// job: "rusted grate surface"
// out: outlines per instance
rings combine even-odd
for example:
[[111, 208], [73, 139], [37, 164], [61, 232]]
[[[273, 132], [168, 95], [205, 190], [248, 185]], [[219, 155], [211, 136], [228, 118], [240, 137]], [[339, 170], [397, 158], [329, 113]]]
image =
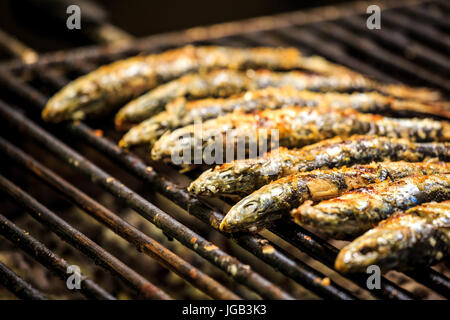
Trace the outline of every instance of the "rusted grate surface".
[[[228, 239], [217, 231], [222, 216], [222, 203], [208, 204], [188, 194], [183, 186], [191, 177], [183, 176], [170, 167], [145, 162], [147, 150], [133, 154], [116, 147], [118, 134], [114, 132], [112, 118], [86, 123], [71, 123], [59, 125], [44, 124], [39, 119], [39, 113], [50, 96], [70, 80], [103, 64], [142, 52], [157, 52], [187, 43], [241, 46], [295, 46], [307, 54], [320, 54], [333, 61], [350, 67], [383, 81], [435, 87], [448, 94], [450, 90], [448, 78], [450, 41], [448, 36], [449, 6], [443, 1], [401, 1], [402, 6], [384, 10], [382, 14], [382, 29], [370, 31], [365, 26], [365, 18], [355, 13], [364, 11], [368, 4], [363, 2], [333, 10], [315, 11], [309, 15], [302, 13], [284, 15], [239, 23], [196, 29], [138, 40], [130, 47], [93, 47], [42, 56], [36, 63], [28, 64], [13, 61], [0, 66], [1, 94], [0, 111], [2, 123], [0, 149], [9, 166], [1, 169], [0, 186], [7, 200], [27, 212], [59, 237], [116, 277], [138, 297], [168, 299], [177, 294], [166, 283], [145, 276], [79, 231], [80, 226], [63, 221], [51, 201], [39, 198], [39, 186], [49, 186], [103, 225], [137, 248], [139, 252], [152, 258], [164, 269], [175, 274], [200, 291], [200, 296], [221, 299], [253, 298], [284, 299], [308, 297], [299, 293], [305, 289], [315, 297], [334, 299], [380, 298], [385, 299], [418, 299], [418, 292], [412, 289], [411, 283], [427, 290], [434, 297], [450, 297], [450, 283], [444, 266], [411, 272], [405, 275], [388, 275], [382, 279], [382, 289], [367, 291], [365, 275], [340, 276], [331, 269], [338, 250], [335, 245], [288, 221], [280, 221], [260, 235], [238, 234]], [[0, 212], [0, 231], [3, 236], [64, 280], [69, 276], [64, 271], [68, 264], [39, 241], [27, 234]], [[90, 194], [92, 189], [105, 191], [122, 204], [152, 223], [168, 237], [175, 239], [181, 247], [190, 249], [181, 254], [160, 239], [141, 230], [121, 217], [121, 213]], [[92, 280], [83, 281], [81, 293], [89, 298], [110, 299], [115, 298]], [[45, 297], [7, 269], [2, 268], [17, 290], [32, 298]], [[149, 189], [162, 195], [165, 200], [159, 202]], [[32, 175], [39, 179], [29, 185], [27, 177]], [[407, 280], [408, 285], [396, 280], [397, 276]], [[78, 180], [78, 176], [90, 178]]]

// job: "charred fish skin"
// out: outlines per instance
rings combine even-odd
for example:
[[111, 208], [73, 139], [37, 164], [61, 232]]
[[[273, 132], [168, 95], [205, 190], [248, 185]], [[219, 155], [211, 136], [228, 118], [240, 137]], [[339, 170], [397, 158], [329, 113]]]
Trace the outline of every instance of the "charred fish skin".
[[[375, 91], [386, 93], [382, 84], [376, 83], [362, 75], [352, 72], [324, 74], [312, 74], [299, 71], [283, 72], [283, 73], [266, 70], [248, 70], [244, 72], [233, 70], [216, 70], [206, 73], [190, 74], [156, 88], [130, 102], [119, 111], [116, 117], [116, 128], [124, 129], [142, 121], [163, 110], [165, 105], [176, 98], [187, 97], [194, 99], [209, 97], [227, 97], [245, 91], [272, 87], [275, 88], [292, 87], [298, 90], [329, 91]], [[406, 90], [398, 90], [394, 92], [402, 93]]]
[[448, 107], [445, 103], [431, 102], [429, 103], [412, 100], [397, 99], [392, 97], [383, 95], [375, 91], [365, 92], [342, 93], [338, 92], [317, 92], [305, 90], [299, 90], [291, 86], [278, 87], [270, 87], [262, 89], [251, 90], [226, 98], [211, 98], [185, 102], [184, 106], [180, 106], [179, 102], [166, 105], [166, 111], [178, 117], [177, 125], [187, 125], [193, 123], [194, 120], [208, 120], [236, 110], [241, 110], [248, 113], [249, 112], [268, 109], [277, 109], [288, 106], [331, 107], [338, 109], [344, 109], [351, 108], [357, 111], [365, 113], [404, 112], [413, 112], [431, 115], [450, 119], [450, 112]]
[[246, 74], [232, 70], [215, 70], [206, 74], [189, 74], [160, 86], [154, 89], [132, 101], [119, 110], [115, 119], [116, 129], [121, 130], [128, 128], [131, 124], [141, 122], [162, 111], [167, 104], [178, 98], [187, 97], [191, 99], [198, 99], [208, 97], [227, 97], [240, 92], [244, 90], [252, 88], [252, 84], [247, 77], [242, 75]]
[[338, 75], [324, 75], [310, 74], [298, 71], [280, 73], [267, 70], [249, 70], [242, 72], [232, 70], [216, 70], [206, 73], [190, 74], [160, 86], [132, 101], [118, 111], [115, 122], [118, 129], [123, 129], [129, 127], [134, 123], [138, 123], [163, 110], [167, 103], [181, 97], [197, 98], [212, 97], [227, 97], [245, 91], [273, 87], [283, 87], [290, 86], [300, 90], [312, 90], [325, 91], [329, 90], [346, 91], [362, 90], [370, 86], [371, 81], [361, 75], [346, 74]]
[[267, 184], [282, 177], [299, 172], [311, 171], [317, 169], [335, 168], [357, 164], [369, 163], [373, 161], [394, 160], [403, 160], [411, 162], [423, 161], [426, 157], [437, 158], [443, 161], [450, 161], [450, 143], [414, 143], [407, 140], [373, 136], [364, 136], [356, 135], [346, 139], [338, 137], [330, 139], [296, 150], [290, 150], [282, 148], [270, 152], [259, 158], [239, 160], [221, 165], [203, 172], [189, 187], [189, 191], [195, 194], [212, 196], [217, 195], [236, 195], [245, 196]]
[[82, 119], [88, 115], [105, 113], [125, 102], [160, 84], [179, 77], [190, 72], [223, 68], [237, 69], [260, 68], [287, 70], [299, 68], [302, 58], [301, 54], [296, 48], [248, 48], [244, 49], [224, 47], [200, 47], [186, 46], [181, 48], [171, 50], [158, 54], [153, 54], [146, 56], [138, 56], [115, 62], [109, 65], [103, 66], [96, 70], [71, 82], [49, 100], [42, 114], [44, 120], [54, 122], [70, 119]]
[[281, 216], [282, 211], [293, 209], [308, 200], [319, 201], [336, 197], [350, 190], [366, 186], [370, 184], [383, 181], [387, 179], [394, 180], [413, 175], [425, 175], [450, 172], [450, 164], [443, 162], [425, 162], [411, 163], [403, 161], [395, 162], [386, 161], [379, 163], [373, 163], [366, 165], [356, 165], [349, 168], [345, 167], [337, 169], [319, 170], [291, 175], [272, 182], [249, 195], [232, 207], [221, 222], [220, 229], [225, 232], [254, 231], [261, 229], [274, 220]]
[[188, 188], [188, 191], [197, 195], [237, 195], [244, 196], [249, 194], [255, 190], [283, 176], [283, 174], [288, 175], [297, 171], [296, 169], [290, 170], [290, 166], [298, 162], [299, 150], [291, 150], [281, 147], [278, 149], [268, 153], [261, 157], [254, 159], [237, 160], [230, 163], [225, 163], [212, 169], [209, 169], [204, 172], [195, 180], [191, 184]]
[[[445, 141], [450, 140], [450, 123], [428, 119], [398, 119], [369, 114], [361, 114], [352, 109], [337, 110], [332, 108], [320, 108], [290, 107], [277, 110], [265, 110], [248, 114], [241, 111], [237, 111], [205, 122], [202, 126], [192, 125], [178, 129], [162, 137], [154, 144], [151, 154], [153, 160], [163, 160], [168, 161], [174, 154], [179, 155], [187, 148], [194, 148], [194, 146], [202, 146], [203, 150], [223, 150], [224, 159], [229, 159], [227, 151], [236, 150], [236, 144], [240, 141], [245, 141], [246, 151], [251, 144], [259, 145], [267, 139], [287, 148], [301, 147], [337, 136], [346, 137], [356, 134], [373, 134], [397, 138], [406, 138], [413, 141]], [[271, 137], [274, 132], [277, 136]], [[234, 141], [229, 141], [232, 136]]]
[[357, 92], [349, 94], [332, 92], [320, 93], [309, 91], [300, 91], [292, 87], [273, 88], [273, 87], [263, 89], [253, 90], [228, 98], [205, 99], [193, 101], [187, 101], [183, 98], [179, 98], [166, 105], [166, 110], [140, 123], [132, 128], [124, 135], [119, 144], [124, 147], [129, 147], [140, 144], [148, 143], [152, 146], [157, 139], [168, 130], [173, 130], [183, 126], [190, 125], [197, 121], [204, 121], [214, 118], [239, 110], [247, 113], [260, 110], [285, 108], [289, 106], [322, 107], [332, 107], [338, 109], [351, 108], [363, 113], [378, 113], [391, 112], [402, 113], [411, 112], [437, 116], [450, 119], [450, 111], [441, 104], [424, 103], [410, 100], [400, 100], [382, 95], [376, 92], [361, 93]]
[[155, 116], [131, 128], [120, 140], [118, 144], [121, 148], [128, 149], [133, 146], [148, 144], [152, 148], [155, 142], [164, 135], [168, 131], [172, 124], [172, 119], [167, 112], [161, 112]]
[[450, 173], [432, 175], [407, 177], [394, 182], [386, 181], [366, 187], [357, 189], [333, 199], [323, 201], [313, 206], [311, 202], [306, 202], [290, 213], [298, 224], [311, 226], [330, 237], [338, 239], [350, 239], [360, 235], [391, 215], [398, 210], [405, 210], [419, 204], [431, 201], [442, 201], [450, 199]]
[[368, 266], [377, 265], [384, 271], [395, 269], [401, 271], [421, 267], [430, 266], [450, 256], [450, 200], [438, 203], [433, 202], [412, 208], [403, 213], [397, 213], [362, 235], [343, 248], [338, 255], [335, 262], [335, 269], [343, 273], [365, 272]]

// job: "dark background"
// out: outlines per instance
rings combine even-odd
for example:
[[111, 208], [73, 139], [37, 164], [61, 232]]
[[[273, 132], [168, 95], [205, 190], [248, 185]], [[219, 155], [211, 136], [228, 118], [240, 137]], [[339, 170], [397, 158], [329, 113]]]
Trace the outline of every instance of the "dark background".
[[[136, 36], [143, 36], [158, 33], [183, 29], [190, 27], [236, 20], [265, 15], [342, 2], [337, 0], [302, 1], [296, 0], [227, 0], [223, 1], [201, 0], [184, 1], [178, 0], [147, 1], [143, 0], [91, 0], [97, 5], [104, 9], [105, 17], [100, 14], [95, 15], [100, 19], [104, 19]], [[68, 4], [78, 4], [78, 0], [0, 0], [0, 28], [17, 38], [29, 46], [41, 52], [92, 44], [92, 40], [86, 37], [82, 32], [74, 30], [70, 31], [66, 28], [66, 20], [68, 16], [65, 10]], [[86, 20], [83, 14], [83, 3], [81, 3], [82, 17], [82, 28], [86, 26]]]

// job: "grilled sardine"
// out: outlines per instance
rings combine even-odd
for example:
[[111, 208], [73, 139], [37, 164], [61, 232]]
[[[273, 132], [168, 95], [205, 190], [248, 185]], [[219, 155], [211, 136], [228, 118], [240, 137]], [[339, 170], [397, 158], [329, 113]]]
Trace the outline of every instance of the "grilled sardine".
[[369, 265], [378, 265], [382, 270], [387, 271], [392, 269], [403, 270], [419, 267], [430, 266], [450, 256], [450, 200], [438, 203], [433, 202], [412, 208], [403, 213], [398, 213], [384, 221], [355, 240], [341, 250], [335, 262], [335, 268], [342, 273], [365, 272]]
[[296, 71], [282, 73], [265, 70], [249, 70], [245, 72], [240, 72], [232, 70], [215, 70], [205, 74], [191, 74], [170, 82], [150, 91], [138, 98], [130, 102], [120, 110], [116, 116], [116, 128], [121, 129], [129, 128], [132, 124], [143, 121], [163, 110], [166, 104], [178, 97], [187, 97], [191, 99], [197, 99], [207, 97], [224, 97], [244, 91], [272, 87], [282, 87], [289, 86], [299, 90], [328, 91], [378, 91], [384, 94], [404, 98], [401, 94], [405, 90], [392, 90], [394, 86], [381, 84], [373, 81], [362, 75], [352, 72], [324, 75], [307, 73]]
[[[202, 148], [203, 157], [211, 155], [211, 151], [223, 153], [223, 159], [233, 159], [237, 144], [242, 143], [247, 151], [253, 145], [255, 150], [262, 144], [266, 143], [268, 149], [268, 142], [286, 147], [300, 147], [318, 142], [335, 136], [348, 137], [354, 134], [373, 134], [392, 137], [405, 138], [416, 141], [450, 141], [450, 122], [425, 119], [399, 119], [384, 117], [380, 115], [362, 114], [352, 109], [337, 110], [333, 108], [290, 107], [277, 110], [266, 110], [249, 113], [238, 111], [207, 121], [201, 125], [192, 125], [178, 129], [161, 137], [154, 145], [151, 154], [153, 160], [170, 160], [174, 155], [178, 155], [191, 163], [194, 158], [194, 148]], [[185, 154], [186, 150], [191, 154], [190, 158]], [[246, 156], [247, 152], [241, 156]]]
[[266, 224], [278, 218], [287, 210], [295, 208], [307, 200], [318, 201], [336, 197], [347, 191], [390, 179], [394, 181], [407, 176], [416, 175], [425, 175], [450, 172], [450, 163], [442, 162], [420, 162], [412, 163], [403, 161], [397, 162], [387, 162], [373, 163], [366, 165], [356, 165], [349, 168], [345, 167], [337, 169], [319, 170], [295, 174], [282, 178], [264, 186], [243, 199], [233, 206], [224, 218], [219, 228], [226, 232], [249, 231], [257, 230], [266, 226]]
[[203, 172], [189, 187], [189, 191], [198, 195], [236, 195], [245, 196], [274, 180], [299, 172], [311, 171], [317, 169], [334, 168], [356, 164], [362, 164], [374, 161], [391, 160], [403, 160], [413, 162], [423, 161], [427, 157], [438, 158], [443, 161], [450, 161], [450, 143], [414, 143], [407, 140], [373, 136], [356, 136], [345, 139], [338, 137], [320, 142], [297, 150], [290, 150], [282, 148], [270, 152], [259, 158], [239, 160], [221, 165]]
[[[153, 54], [146, 56], [138, 56], [119, 61], [102, 67], [70, 83], [50, 99], [42, 114], [43, 118], [47, 121], [57, 122], [67, 119], [80, 119], [88, 115], [106, 113], [121, 104], [164, 82], [172, 80], [190, 72], [194, 72], [219, 68], [241, 69], [254, 68], [263, 68], [281, 70], [288, 70], [303, 67], [308, 68], [298, 50], [294, 48], [248, 48], [244, 49], [223, 47], [200, 47], [186, 46], [159, 54]], [[320, 70], [327, 69], [334, 73], [339, 67], [324, 61], [317, 60], [311, 67]]]
[[442, 201], [450, 199], [450, 173], [407, 177], [394, 182], [385, 181], [351, 191], [333, 199], [321, 201], [314, 206], [310, 200], [290, 212], [298, 224], [312, 226], [321, 232], [333, 238], [342, 239], [354, 238], [375, 226], [398, 210], [405, 210], [419, 204], [431, 201]]
[[[205, 121], [238, 110], [249, 112], [266, 109], [277, 109], [289, 106], [332, 107], [337, 109], [352, 108], [360, 112], [375, 113], [393, 112], [400, 113], [412, 112], [450, 118], [450, 110], [443, 105], [435, 103], [426, 103], [409, 100], [401, 100], [385, 96], [376, 92], [346, 94], [333, 92], [321, 93], [309, 91], [300, 91], [292, 87], [274, 88], [269, 88], [250, 91], [228, 98], [206, 99], [187, 102], [184, 98], [180, 98], [166, 105], [166, 110], [142, 122], [129, 130], [120, 141], [119, 146], [127, 148], [134, 145], [148, 143], [153, 144], [166, 131], [175, 129], [192, 124], [196, 121]], [[118, 125], [123, 127], [120, 120]]]

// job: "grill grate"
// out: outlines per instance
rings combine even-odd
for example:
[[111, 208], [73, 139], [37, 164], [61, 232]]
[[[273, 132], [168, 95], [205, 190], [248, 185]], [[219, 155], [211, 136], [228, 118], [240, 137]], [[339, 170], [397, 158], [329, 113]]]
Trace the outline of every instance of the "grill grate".
[[[296, 296], [268, 275], [262, 276], [256, 265], [248, 266], [245, 257], [227, 253], [223, 246], [210, 240], [201, 232], [182, 223], [137, 192], [115, 175], [110, 175], [97, 157], [94, 161], [83, 156], [56, 136], [70, 137], [72, 141], [92, 147], [127, 172], [215, 230], [223, 216], [221, 210], [222, 202], [206, 203], [188, 194], [186, 190], [177, 184], [177, 179], [189, 179], [172, 172], [170, 168], [149, 166], [135, 154], [126, 152], [116, 146], [117, 137], [109, 127], [105, 128], [103, 137], [83, 122], [58, 125], [43, 124], [36, 113], [43, 108], [49, 96], [69, 81], [68, 76], [83, 74], [101, 64], [142, 52], [156, 52], [188, 43], [244, 46], [255, 45], [271, 45], [295, 46], [307, 53], [316, 53], [384, 81], [399, 82], [436, 87], [448, 94], [450, 90], [448, 79], [450, 61], [447, 57], [450, 45], [448, 35], [448, 5], [439, 1], [404, 1], [408, 6], [388, 9], [382, 13], [382, 30], [369, 31], [365, 27], [365, 19], [354, 14], [365, 10], [367, 3], [358, 3], [351, 8], [346, 6], [341, 10], [322, 10], [322, 15], [333, 20], [321, 21], [313, 13], [308, 19], [304, 13], [283, 15], [276, 17], [155, 36], [135, 42], [132, 48], [108, 47], [79, 49], [68, 52], [44, 55], [35, 63], [29, 64], [13, 61], [0, 66], [0, 79], [7, 101], [0, 103], [0, 114], [14, 134], [18, 131], [25, 137], [43, 147], [77, 172], [90, 178], [93, 184], [99, 186], [134, 210], [165, 233], [225, 273], [235, 281], [263, 298], [274, 299], [292, 299]], [[11, 133], [8, 138], [0, 138], [0, 151], [18, 165], [38, 177], [108, 228], [210, 297], [218, 299], [237, 299], [246, 295], [194, 266], [114, 213], [12, 143]], [[287, 242], [331, 269], [339, 249], [312, 233], [284, 219], [271, 227], [268, 235], [235, 234], [230, 239], [272, 268], [320, 297], [335, 299], [355, 299], [359, 297], [340, 281], [324, 282], [326, 275], [307, 264], [281, 244]], [[5, 177], [0, 175], [1, 189], [56, 234], [120, 278], [141, 297], [169, 299], [169, 295], [161, 288], [146, 279], [60, 218], [55, 213]], [[66, 263], [37, 240], [25, 234], [9, 220], [0, 214], [0, 231], [4, 236], [62, 278], [66, 280]], [[405, 274], [447, 299], [450, 295], [450, 280], [443, 274], [430, 268]], [[383, 276], [380, 289], [369, 291], [374, 297], [406, 300], [416, 298], [416, 294]], [[85, 279], [82, 293], [91, 298], [110, 299], [114, 298], [89, 279]], [[44, 298], [0, 264], [2, 273], [23, 288], [24, 298]], [[366, 291], [366, 275], [352, 275], [345, 278]], [[248, 33], [242, 33], [246, 25]]]

